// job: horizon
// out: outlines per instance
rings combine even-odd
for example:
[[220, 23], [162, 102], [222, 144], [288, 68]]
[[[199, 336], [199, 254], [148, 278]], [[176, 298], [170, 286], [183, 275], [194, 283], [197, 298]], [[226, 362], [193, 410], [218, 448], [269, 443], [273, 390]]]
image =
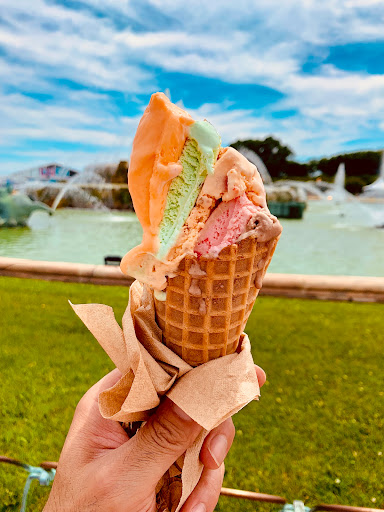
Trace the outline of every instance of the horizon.
[[[50, 160], [41, 162], [39, 165], [30, 166], [22, 169], [15, 170], [15, 173], [28, 171], [34, 169], [38, 167], [45, 167], [49, 166], [54, 165], [71, 168], [73, 170], [78, 172], [82, 172], [89, 167], [96, 166], [101, 165], [99, 166], [118, 165], [122, 161], [129, 163], [130, 159], [128, 158], [124, 160], [108, 161], [103, 161], [97, 162], [93, 164], [85, 164], [81, 169], [77, 169], [71, 165], [64, 165], [63, 162]], [[289, 157], [288, 160], [296, 161], [303, 164], [322, 159], [323, 158], [330, 159], [334, 157], [353, 154], [363, 152], [381, 152], [384, 159], [384, 149], [382, 148], [375, 150], [376, 149], [368, 150], [363, 149], [361, 150], [355, 150], [348, 153], [347, 152], [342, 154], [338, 153], [331, 155], [323, 155], [319, 157], [313, 158], [309, 158], [305, 160], [301, 161], [296, 159], [295, 155]], [[381, 165], [379, 165], [378, 174], [380, 173]], [[266, 135], [266, 137], [270, 136], [273, 137], [273, 135]], [[262, 161], [262, 156], [258, 155], [261, 159]]]
[[139, 120], [153, 92], [170, 90], [172, 100], [184, 108], [196, 119], [208, 118], [222, 136], [223, 145], [246, 139], [262, 139], [272, 135], [294, 151], [293, 159], [302, 163], [344, 153], [363, 151], [382, 151], [384, 144], [384, 65], [381, 57], [384, 51], [384, 34], [382, 30], [384, 7], [379, 0], [343, 0], [335, 6], [333, 0], [325, 0], [319, 7], [315, 1], [289, 0], [282, 6], [275, 0], [259, 2], [249, 10], [250, 3], [242, 0], [234, 5], [228, 1], [207, 5], [197, 0], [181, 8], [168, 0], [131, 1], [124, 5], [116, 0], [96, 4], [92, 1], [36, 0], [36, 7], [32, 13], [27, 0], [4, 0], [1, 8], [0, 41], [1, 78], [0, 97], [3, 114], [0, 148], [0, 176], [55, 161], [79, 170], [89, 165], [129, 160], [132, 140]]

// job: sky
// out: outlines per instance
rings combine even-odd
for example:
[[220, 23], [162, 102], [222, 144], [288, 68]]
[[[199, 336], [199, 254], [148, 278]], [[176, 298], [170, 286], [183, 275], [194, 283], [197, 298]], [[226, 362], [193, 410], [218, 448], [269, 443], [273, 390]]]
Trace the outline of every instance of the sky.
[[383, 149], [384, 142], [384, 2], [380, 0], [211, 0], [61, 0], [0, 0], [0, 175], [51, 162], [58, 162], [80, 170], [87, 165], [129, 159], [132, 142], [138, 122], [152, 93], [169, 89], [172, 101], [184, 106], [195, 119], [208, 119], [221, 134], [223, 145], [245, 138], [263, 138], [271, 134], [291, 147], [299, 161], [363, 149]]

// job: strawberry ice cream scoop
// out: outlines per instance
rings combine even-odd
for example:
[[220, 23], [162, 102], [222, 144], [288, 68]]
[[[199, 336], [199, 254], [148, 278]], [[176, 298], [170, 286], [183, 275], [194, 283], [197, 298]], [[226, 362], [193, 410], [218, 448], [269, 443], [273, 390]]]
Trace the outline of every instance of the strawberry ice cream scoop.
[[260, 207], [255, 206], [247, 197], [245, 193], [236, 199], [226, 202], [221, 202], [208, 219], [198, 238], [194, 251], [199, 257], [205, 255], [216, 257], [223, 248], [236, 242], [240, 236], [250, 230], [250, 222], [260, 211]]

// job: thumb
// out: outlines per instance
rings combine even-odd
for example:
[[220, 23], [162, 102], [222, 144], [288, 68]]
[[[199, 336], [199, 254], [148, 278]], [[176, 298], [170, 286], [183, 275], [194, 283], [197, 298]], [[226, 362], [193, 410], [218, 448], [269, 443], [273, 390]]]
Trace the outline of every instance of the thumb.
[[123, 456], [126, 465], [128, 457], [131, 469], [135, 468], [139, 474], [155, 487], [159, 480], [169, 468], [193, 443], [203, 428], [194, 421], [183, 411], [175, 404], [167, 398], [163, 403], [147, 422], [129, 442], [119, 448], [122, 450], [127, 449], [129, 453]]

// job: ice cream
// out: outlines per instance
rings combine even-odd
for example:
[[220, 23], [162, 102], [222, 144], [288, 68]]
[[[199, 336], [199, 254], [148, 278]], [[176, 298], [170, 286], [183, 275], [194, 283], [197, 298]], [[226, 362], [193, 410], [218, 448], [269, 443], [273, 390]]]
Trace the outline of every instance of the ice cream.
[[207, 121], [195, 121], [181, 109], [172, 104], [164, 95], [159, 93], [152, 96], [135, 137], [129, 173], [129, 185], [135, 209], [144, 231], [142, 243], [123, 258], [121, 270], [148, 285], [153, 293], [157, 323], [161, 328], [164, 343], [191, 365], [195, 366], [236, 351], [243, 330], [258, 293], [281, 232], [281, 224], [268, 210], [263, 184], [256, 167], [233, 148], [220, 148], [220, 136]]
[[[140, 245], [127, 253], [121, 264], [122, 271], [159, 290], [165, 289], [168, 277], [174, 275], [182, 259], [187, 255], [203, 255], [200, 232], [212, 214], [205, 232], [216, 223], [231, 218], [231, 233], [226, 233], [209, 253], [214, 257], [227, 244], [234, 243], [241, 235], [252, 230], [249, 212], [255, 217], [258, 208], [259, 213], [268, 212], [262, 180], [255, 166], [233, 148], [220, 148], [220, 136], [208, 121], [195, 121], [183, 110], [175, 105], [161, 92], [153, 95], [140, 123], [134, 141], [128, 177], [129, 186], [135, 210], [143, 228], [143, 239]], [[278, 222], [273, 218], [277, 222], [272, 222], [275, 228], [279, 228]], [[253, 227], [258, 227], [255, 220]]]

